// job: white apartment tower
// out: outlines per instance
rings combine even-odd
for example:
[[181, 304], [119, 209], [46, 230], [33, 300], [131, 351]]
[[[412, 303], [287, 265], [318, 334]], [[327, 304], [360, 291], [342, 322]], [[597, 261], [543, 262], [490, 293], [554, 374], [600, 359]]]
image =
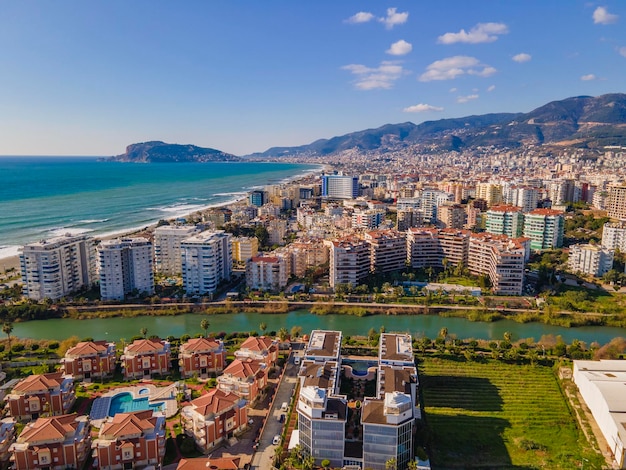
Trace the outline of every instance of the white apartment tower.
[[598, 277], [602, 276], [612, 269], [614, 257], [614, 250], [600, 246], [587, 244], [578, 244], [570, 247], [568, 262], [568, 266], [571, 271], [575, 273], [579, 271], [583, 273]]
[[189, 237], [198, 230], [195, 226], [189, 225], [174, 226], [166, 225], [155, 228], [154, 236], [155, 270], [159, 273], [170, 275], [179, 275], [182, 271], [181, 244], [183, 240]]
[[348, 284], [355, 286], [370, 273], [370, 249], [369, 244], [365, 241], [356, 237], [348, 237], [327, 242], [330, 248], [329, 265], [329, 284], [333, 288], [340, 284]]
[[626, 220], [626, 187], [625, 183], [620, 185], [610, 185], [608, 199], [606, 206], [608, 216], [614, 219], [622, 220]]
[[21, 248], [20, 257], [20, 262], [23, 286], [23, 294], [30, 299], [38, 301], [47, 298], [56, 300], [75, 292], [84, 287], [88, 287], [96, 281], [96, 252], [94, 239], [83, 235], [74, 236], [68, 235], [62, 236], [26, 245]]
[[232, 268], [232, 259], [230, 239], [231, 235], [223, 231], [205, 231], [187, 238], [181, 242], [183, 285], [187, 295], [203, 295], [215, 293], [220, 282], [230, 280]]
[[602, 246], [613, 250], [618, 249], [623, 252], [626, 252], [626, 222], [622, 222], [612, 223], [608, 222], [604, 224], [602, 236]]
[[153, 253], [153, 245], [149, 240], [139, 237], [108, 240], [101, 243], [98, 249], [99, 257], [99, 269], [100, 291], [102, 300], [123, 300], [126, 295], [134, 292], [148, 294], [154, 294]]
[[287, 285], [288, 277], [288, 267], [284, 257], [276, 256], [254, 256], [246, 264], [246, 284], [251, 289], [255, 289], [273, 291], [277, 291], [283, 288]]

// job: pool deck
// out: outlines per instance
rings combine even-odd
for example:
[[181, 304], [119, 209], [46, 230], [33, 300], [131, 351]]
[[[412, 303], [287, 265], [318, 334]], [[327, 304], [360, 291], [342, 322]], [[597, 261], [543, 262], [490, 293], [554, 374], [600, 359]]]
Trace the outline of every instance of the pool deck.
[[[105, 408], [106, 417], [95, 416], [91, 420], [92, 425], [99, 428], [103, 422], [108, 416], [110, 402], [113, 397], [121, 393], [130, 393], [134, 399], [143, 398], [147, 397], [149, 403], [163, 403], [165, 406], [165, 417], [168, 418], [175, 415], [178, 411], [178, 407], [176, 398], [178, 390], [177, 384], [173, 384], [163, 387], [157, 387], [151, 384], [141, 384], [137, 385], [117, 388], [109, 391], [93, 402], [92, 413], [99, 408]], [[147, 389], [148, 393], [141, 393], [139, 392]]]

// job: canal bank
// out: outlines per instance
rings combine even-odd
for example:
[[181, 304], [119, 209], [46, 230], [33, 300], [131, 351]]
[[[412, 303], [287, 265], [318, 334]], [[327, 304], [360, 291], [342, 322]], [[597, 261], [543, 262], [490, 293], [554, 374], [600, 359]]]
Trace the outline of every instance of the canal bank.
[[139, 335], [142, 328], [146, 328], [149, 335], [180, 337], [185, 334], [194, 335], [205, 333], [200, 326], [201, 319], [209, 319], [209, 332], [220, 333], [260, 331], [259, 325], [265, 322], [268, 331], [277, 331], [281, 328], [301, 327], [304, 334], [314, 329], [342, 330], [345, 336], [366, 335], [371, 328], [378, 331], [383, 325], [387, 331], [408, 332], [416, 337], [427, 336], [434, 339], [442, 328], [447, 328], [448, 334], [463, 339], [471, 338], [488, 340], [502, 339], [505, 332], [510, 332], [514, 340], [522, 338], [533, 338], [536, 342], [544, 335], [559, 335], [568, 343], [575, 339], [589, 343], [595, 342], [606, 344], [613, 338], [626, 336], [626, 329], [614, 327], [603, 327], [597, 326], [569, 328], [538, 323], [519, 323], [505, 319], [492, 322], [473, 322], [464, 318], [444, 317], [433, 315], [373, 315], [362, 317], [346, 315], [315, 315], [304, 309], [277, 314], [263, 313], [233, 313], [216, 315], [184, 314], [173, 316], [147, 316], [96, 318], [85, 320], [67, 318], [42, 320], [15, 323], [12, 336], [22, 338], [61, 340], [71, 336], [117, 341]]

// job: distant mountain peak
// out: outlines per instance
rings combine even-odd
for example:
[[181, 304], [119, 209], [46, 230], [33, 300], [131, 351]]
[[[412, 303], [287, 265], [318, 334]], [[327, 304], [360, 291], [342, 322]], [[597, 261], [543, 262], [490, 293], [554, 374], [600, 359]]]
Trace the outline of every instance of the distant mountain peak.
[[137, 143], [128, 145], [124, 154], [111, 157], [105, 160], [112, 161], [146, 163], [169, 162], [190, 162], [241, 161], [241, 158], [215, 149], [199, 147], [194, 145], [186, 144], [171, 144], [160, 141], [148, 141], [150, 142]]

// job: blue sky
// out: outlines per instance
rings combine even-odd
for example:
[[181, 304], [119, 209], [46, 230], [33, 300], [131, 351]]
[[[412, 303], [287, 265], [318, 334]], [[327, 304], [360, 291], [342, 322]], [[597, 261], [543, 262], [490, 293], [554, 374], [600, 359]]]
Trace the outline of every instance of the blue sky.
[[414, 122], [495, 112], [527, 112], [547, 102], [571, 96], [626, 92], [626, 1], [593, 2], [572, 0], [376, 1], [261, 1], [59, 0], [55, 1], [5, 0], [0, 3], [0, 155], [109, 155], [122, 153], [127, 144], [151, 140], [207, 146], [240, 155], [278, 146], [292, 146], [389, 123]]

